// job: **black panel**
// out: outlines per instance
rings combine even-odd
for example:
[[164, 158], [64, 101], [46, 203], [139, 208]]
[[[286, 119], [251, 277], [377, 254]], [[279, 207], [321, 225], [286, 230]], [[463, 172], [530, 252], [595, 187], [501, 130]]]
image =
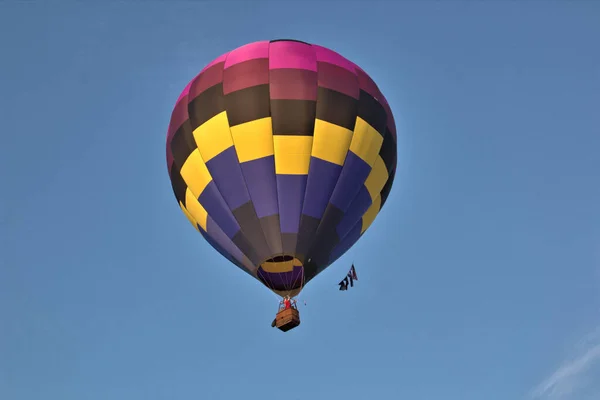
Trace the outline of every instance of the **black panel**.
[[231, 255], [214, 240], [204, 231], [200, 228], [200, 233], [209, 244], [218, 252], [225, 258], [241, 269], [243, 271], [249, 275], [253, 276], [249, 270], [240, 262]]
[[385, 135], [387, 120], [387, 114], [384, 107], [372, 96], [368, 93], [362, 90], [360, 92], [358, 108], [358, 116], [367, 122], [383, 136]]
[[272, 256], [270, 249], [265, 239], [260, 222], [256, 214], [253, 203], [250, 201], [233, 210], [233, 215], [238, 222], [244, 235], [252, 246], [258, 258], [262, 261]]
[[192, 130], [194, 130], [207, 121], [225, 110], [225, 99], [223, 93], [223, 83], [218, 83], [202, 92], [195, 98], [189, 102], [188, 109]]
[[312, 136], [314, 132], [314, 126], [316, 114], [316, 101], [310, 100], [271, 100], [271, 111], [273, 131], [273, 135], [295, 135]]
[[193, 137], [190, 121], [186, 120], [175, 133], [172, 138], [170, 147], [174, 163], [177, 167], [177, 169], [181, 169], [181, 168], [189, 156], [197, 147], [197, 146]]
[[307, 260], [304, 264], [304, 268], [305, 278], [304, 287], [311, 280], [316, 276], [317, 272], [319, 269], [319, 267], [313, 260], [309, 261]]
[[380, 209], [382, 208], [386, 201], [388, 197], [391, 190], [396, 172], [396, 169], [394, 169], [388, 179], [381, 191], [381, 204]]
[[[314, 263], [316, 268], [320, 269], [329, 262], [329, 257], [332, 251], [340, 241], [340, 239], [337, 233], [337, 227], [344, 217], [344, 212], [330, 203], [327, 207], [313, 241], [313, 243], [307, 255], [307, 261], [310, 260]], [[316, 271], [309, 271], [316, 274]]]
[[181, 97], [183, 98], [178, 102], [174, 108], [171, 116], [170, 123], [172, 129], [177, 129], [181, 126], [174, 126], [175, 123], [182, 124], [188, 117], [188, 104], [185, 97]]
[[176, 199], [182, 202], [185, 206], [185, 198], [187, 187], [187, 185], [181, 176], [178, 168], [173, 168], [171, 171], [170, 178], [172, 186]]
[[260, 222], [265, 238], [270, 249], [272, 255], [277, 254], [283, 253], [283, 249], [281, 235], [279, 214], [260, 218]]
[[269, 85], [259, 85], [243, 89], [230, 93], [225, 96], [225, 102], [227, 110], [229, 125], [233, 126], [263, 118], [270, 117], [270, 108]]
[[397, 151], [396, 147], [396, 143], [394, 141], [390, 131], [387, 128], [382, 145], [380, 149], [379, 154], [383, 160], [389, 175], [393, 167], [395, 160]]
[[298, 234], [294, 233], [282, 233], [281, 236], [283, 251], [283, 253], [288, 254], [295, 254], [296, 252], [296, 247], [298, 238]]
[[317, 96], [316, 118], [345, 128], [350, 130], [354, 130], [359, 102], [354, 98], [339, 92], [319, 86]]
[[306, 215], [302, 214], [301, 216], [298, 237], [298, 242], [296, 250], [296, 255], [299, 260], [304, 263], [306, 259], [306, 256], [310, 248], [315, 237], [315, 234], [319, 225], [320, 219], [316, 218]]
[[255, 252], [253, 247], [244, 235], [243, 231], [241, 230], [233, 237], [232, 241], [248, 258], [255, 266], [258, 266], [261, 261]]

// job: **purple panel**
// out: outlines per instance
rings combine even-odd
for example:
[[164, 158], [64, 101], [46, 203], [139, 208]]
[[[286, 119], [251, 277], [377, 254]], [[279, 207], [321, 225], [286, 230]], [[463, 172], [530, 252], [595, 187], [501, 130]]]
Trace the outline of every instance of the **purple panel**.
[[342, 220], [336, 229], [339, 237], [344, 238], [350, 231], [361, 219], [372, 203], [371, 197], [366, 187], [363, 185], [355, 198], [346, 212]]
[[340, 257], [349, 249], [356, 243], [361, 236], [361, 232], [362, 224], [358, 222], [350, 231], [346, 236], [333, 250], [329, 257], [329, 264], [333, 263], [336, 260]]
[[221, 194], [228, 205], [230, 210], [235, 210], [240, 206], [250, 201], [250, 197], [248, 193], [243, 175], [240, 168], [235, 147], [231, 147], [214, 157], [206, 163], [208, 169]]
[[[241, 251], [231, 240], [216, 223], [209, 215], [207, 221], [207, 235], [215, 242], [210, 244], [218, 251], [222, 254], [230, 257], [226, 257], [231, 261], [236, 260], [239, 264], [243, 265], [244, 255]], [[203, 233], [202, 228], [200, 231]]]
[[284, 233], [298, 233], [300, 218], [307, 181], [307, 175], [288, 175], [278, 174], [276, 175], [281, 232]]
[[248, 190], [257, 214], [258, 218], [274, 215], [279, 213], [278, 203], [277, 186], [275, 175], [275, 171], [274, 156], [269, 156], [240, 164], [245, 180], [246, 186]]
[[321, 218], [330, 199], [343, 167], [311, 156], [309, 173], [306, 188], [306, 193], [304, 197], [303, 214], [319, 219]]
[[370, 166], [351, 151], [348, 151], [343, 168], [338, 181], [331, 198], [330, 202], [345, 213], [363, 185], [367, 178], [371, 170]]
[[229, 238], [233, 238], [240, 229], [240, 227], [230, 210], [227, 204], [221, 195], [214, 181], [211, 181], [203, 191], [198, 200], [206, 210], [209, 216], [213, 218], [216, 223], [224, 232]]
[[262, 282], [272, 289], [282, 291], [299, 288], [302, 284], [303, 267], [294, 267], [292, 271], [283, 273], [271, 273], [265, 272], [260, 266], [257, 275]]

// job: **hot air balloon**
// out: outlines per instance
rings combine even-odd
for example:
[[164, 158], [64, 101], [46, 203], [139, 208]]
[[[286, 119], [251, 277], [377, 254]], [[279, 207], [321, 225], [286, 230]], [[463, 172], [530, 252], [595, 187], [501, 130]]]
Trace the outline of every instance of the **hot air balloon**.
[[386, 201], [395, 176], [397, 149], [395, 122], [387, 101], [375, 83], [363, 69], [337, 53], [324, 47], [295, 40], [273, 40], [246, 44], [213, 60], [186, 86], [176, 102], [168, 129], [166, 149], [168, 171], [175, 196], [183, 213], [211, 246], [232, 263], [284, 298], [297, 296], [306, 284], [345, 253], [369, 228]]

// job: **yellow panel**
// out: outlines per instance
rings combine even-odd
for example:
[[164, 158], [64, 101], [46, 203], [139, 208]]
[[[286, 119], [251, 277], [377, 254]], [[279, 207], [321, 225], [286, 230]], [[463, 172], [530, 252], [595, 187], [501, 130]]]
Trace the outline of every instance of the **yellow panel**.
[[314, 137], [312, 149], [312, 155], [323, 160], [342, 166], [344, 162], [352, 139], [352, 131], [334, 124], [321, 120], [315, 119]]
[[381, 204], [381, 198], [379, 194], [373, 202], [369, 208], [365, 213], [362, 218], [362, 225], [361, 234], [365, 232], [373, 222], [380, 210]]
[[375, 161], [383, 142], [383, 137], [371, 126], [365, 121], [359, 117], [357, 117], [354, 133], [350, 146], [350, 150], [372, 167]]
[[275, 164], [276, 174], [304, 175], [308, 174], [313, 137], [309, 136], [279, 135], [274, 135], [274, 144]]
[[388, 173], [384, 162], [382, 158], [378, 155], [371, 171], [368, 177], [365, 182], [365, 185], [370, 195], [373, 201], [380, 193], [388, 179]]
[[197, 223], [201, 226], [204, 231], [207, 231], [207, 212], [197, 199], [189, 188], [186, 191], [186, 196], [185, 200], [186, 204], [186, 207], [188, 211]]
[[190, 213], [189, 213], [181, 202], [179, 202], [179, 204], [183, 212], [186, 217], [194, 227], [197, 231], [199, 231], [197, 222], [196, 221]]
[[190, 155], [184, 164], [181, 169], [181, 175], [188, 187], [196, 197], [199, 197], [202, 192], [209, 183], [211, 182], [212, 178], [202, 158], [198, 149], [195, 149]]
[[267, 117], [238, 125], [230, 128], [231, 133], [238, 157], [240, 163], [253, 160], [272, 155], [274, 154], [272, 127], [271, 117]]
[[195, 129], [193, 133], [196, 143], [205, 162], [207, 162], [214, 157], [233, 145], [233, 141], [231, 135], [227, 115], [225, 111], [218, 114]]

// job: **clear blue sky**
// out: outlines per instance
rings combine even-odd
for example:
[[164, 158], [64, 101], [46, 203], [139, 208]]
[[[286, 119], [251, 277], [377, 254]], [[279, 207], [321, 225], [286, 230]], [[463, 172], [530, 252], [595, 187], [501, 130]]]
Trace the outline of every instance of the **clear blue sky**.
[[[549, 399], [592, 400], [600, 398], [600, 217], [600, 3], [591, 1], [565, 2], [344, 2], [150, 2], [0, 3], [0, 137], [2, 192], [0, 199], [0, 400], [48, 400], [277, 399], [281, 393], [291, 400], [319, 399], [502, 400]], [[277, 306], [275, 296], [215, 252], [190, 225], [176, 204], [168, 178], [165, 157], [165, 137], [172, 107], [185, 84], [212, 58], [250, 41], [290, 37], [331, 47], [363, 67], [381, 87], [395, 113], [398, 129], [398, 171], [392, 193], [374, 225], [349, 253], [310, 283], [301, 296], [302, 326], [285, 334], [269, 327]], [[354, 259], [360, 282], [348, 292], [339, 292], [336, 285]]]

